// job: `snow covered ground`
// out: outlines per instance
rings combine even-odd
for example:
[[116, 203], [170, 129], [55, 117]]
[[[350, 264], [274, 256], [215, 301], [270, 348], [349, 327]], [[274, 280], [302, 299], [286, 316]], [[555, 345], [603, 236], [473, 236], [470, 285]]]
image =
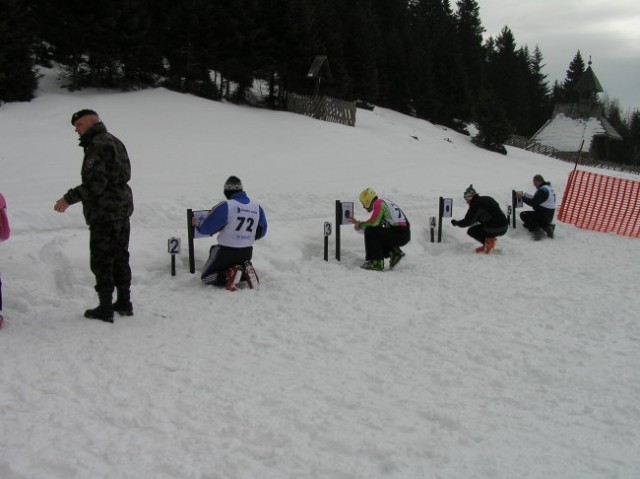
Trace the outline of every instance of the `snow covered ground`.
[[[128, 93], [60, 90], [48, 71], [36, 100], [0, 107], [0, 188], [8, 203], [13, 237], [0, 246], [6, 328], [0, 331], [0, 475], [1, 479], [140, 478], [221, 479], [350, 478], [640, 478], [640, 321], [638, 240], [586, 231], [558, 222], [555, 239], [533, 242], [520, 225], [498, 241], [496, 252], [479, 256], [465, 230], [444, 223], [442, 244], [429, 242], [428, 218], [437, 214], [438, 196], [453, 197], [456, 219], [467, 210], [461, 194], [470, 183], [506, 206], [512, 189], [532, 191], [531, 177], [539, 172], [552, 182], [560, 198], [572, 165], [513, 148], [504, 156], [481, 150], [455, 132], [384, 109], [359, 110], [355, 129], [300, 116], [212, 102], [159, 89]], [[80, 108], [96, 108], [109, 129], [124, 141], [132, 159], [136, 211], [132, 218], [133, 318], [118, 318], [113, 325], [82, 319], [83, 310], [97, 304], [88, 263], [88, 233], [78, 204], [63, 215], [53, 212], [54, 201], [79, 181], [81, 157], [69, 116]], [[198, 274], [189, 275], [186, 251], [186, 208], [205, 209], [221, 199], [223, 181], [231, 174], [240, 176], [248, 193], [263, 204], [269, 220], [269, 235], [255, 245], [254, 262], [263, 282], [260, 290], [231, 293], [201, 285]], [[334, 259], [323, 261], [323, 223], [333, 220], [335, 200], [352, 201], [368, 185], [400, 204], [412, 222], [413, 241], [405, 248], [407, 256], [395, 270], [378, 273], [359, 269], [364, 258], [363, 237], [348, 227], [342, 227], [342, 262]], [[177, 276], [171, 277], [167, 238], [182, 237]], [[212, 240], [196, 240], [196, 268], [202, 267]], [[355, 217], [367, 216], [358, 205]]]

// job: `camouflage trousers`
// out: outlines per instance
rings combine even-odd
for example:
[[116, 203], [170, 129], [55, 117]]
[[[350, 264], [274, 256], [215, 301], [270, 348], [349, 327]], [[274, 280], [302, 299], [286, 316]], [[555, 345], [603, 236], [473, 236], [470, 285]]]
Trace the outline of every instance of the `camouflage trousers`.
[[90, 268], [96, 279], [95, 291], [113, 293], [114, 287], [129, 289], [131, 282], [131, 271], [129, 263], [129, 251], [130, 223], [128, 218], [111, 222], [99, 223], [90, 225]]

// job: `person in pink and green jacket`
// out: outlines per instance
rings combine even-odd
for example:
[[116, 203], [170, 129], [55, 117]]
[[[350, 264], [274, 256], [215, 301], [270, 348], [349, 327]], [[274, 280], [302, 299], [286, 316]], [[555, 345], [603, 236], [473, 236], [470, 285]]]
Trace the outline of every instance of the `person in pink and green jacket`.
[[[4, 241], [8, 239], [10, 235], [10, 230], [8, 218], [6, 208], [6, 201], [3, 195], [0, 192], [0, 241]], [[0, 327], [1, 329], [3, 324], [2, 307], [2, 293], [1, 289], [2, 287], [1, 276], [0, 279]]]
[[356, 231], [363, 230], [365, 238], [366, 261], [361, 267], [369, 270], [384, 271], [384, 258], [390, 258], [390, 268], [393, 269], [406, 254], [399, 248], [405, 245], [411, 240], [410, 224], [406, 216], [399, 206], [390, 200], [379, 198], [376, 192], [371, 188], [365, 188], [358, 197], [364, 209], [371, 213], [370, 218], [364, 221], [359, 221], [352, 217], [348, 218], [354, 225]]

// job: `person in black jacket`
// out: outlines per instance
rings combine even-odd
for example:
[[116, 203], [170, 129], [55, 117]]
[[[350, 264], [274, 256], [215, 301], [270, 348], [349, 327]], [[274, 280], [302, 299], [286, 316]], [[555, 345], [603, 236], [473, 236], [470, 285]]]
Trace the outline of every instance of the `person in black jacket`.
[[[123, 316], [131, 316], [133, 312], [130, 296], [131, 274], [129, 259], [130, 217], [134, 209], [132, 191], [128, 184], [131, 176], [130, 160], [124, 144], [108, 131], [94, 110], [84, 109], [73, 114], [71, 122], [79, 136], [79, 142], [84, 152], [81, 174], [82, 183], [70, 190], [55, 202], [54, 210], [63, 214], [71, 204], [82, 202], [85, 219], [90, 231], [90, 266], [96, 281], [95, 288], [99, 298], [99, 306], [85, 311], [84, 317], [113, 323], [114, 311]], [[112, 304], [112, 298], [114, 287], [117, 291], [117, 300]]]
[[494, 249], [498, 236], [503, 236], [508, 231], [508, 220], [498, 204], [492, 197], [479, 195], [471, 184], [464, 192], [464, 198], [470, 207], [462, 220], [451, 219], [451, 225], [461, 227], [469, 227], [467, 234], [483, 245], [474, 250], [478, 253], [483, 252], [487, 254]]
[[533, 195], [526, 193], [516, 193], [517, 198], [522, 200], [525, 204], [532, 207], [533, 211], [523, 211], [520, 215], [524, 227], [530, 231], [533, 235], [534, 240], [539, 240], [543, 238], [545, 233], [553, 239], [554, 227], [552, 223], [554, 217], [556, 205], [556, 195], [549, 182], [545, 181], [542, 175], [537, 174], [533, 178], [533, 184], [537, 190]]

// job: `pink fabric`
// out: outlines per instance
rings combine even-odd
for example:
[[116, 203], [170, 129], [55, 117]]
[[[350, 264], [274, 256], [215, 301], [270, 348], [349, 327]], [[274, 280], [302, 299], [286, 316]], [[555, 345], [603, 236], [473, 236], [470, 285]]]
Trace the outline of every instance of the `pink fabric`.
[[6, 210], [6, 201], [3, 195], [0, 192], [0, 242], [8, 239], [10, 235], [10, 228]]

